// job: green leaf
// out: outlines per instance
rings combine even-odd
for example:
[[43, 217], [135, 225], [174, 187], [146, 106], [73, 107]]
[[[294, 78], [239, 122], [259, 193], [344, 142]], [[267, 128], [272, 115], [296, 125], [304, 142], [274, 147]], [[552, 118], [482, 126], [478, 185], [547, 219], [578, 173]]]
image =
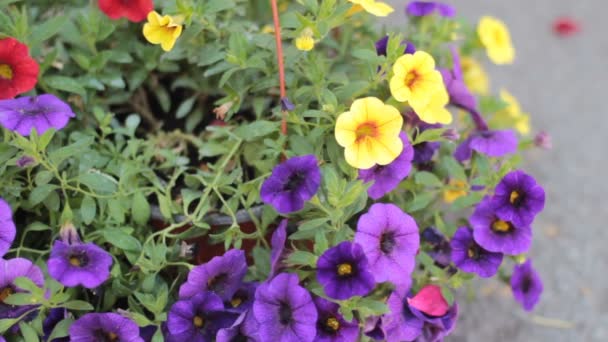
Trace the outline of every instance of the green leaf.
[[42, 23], [36, 23], [36, 25], [33, 25], [30, 36], [30, 44], [35, 46], [57, 34], [65, 24], [66, 20], [70, 19], [64, 15], [58, 15]]
[[135, 222], [141, 225], [145, 224], [149, 221], [151, 214], [151, 208], [149, 203], [145, 195], [141, 192], [136, 192], [133, 197], [132, 210], [132, 215]]
[[434, 187], [441, 187], [443, 186], [443, 182], [434, 174], [430, 172], [424, 171], [420, 171], [416, 173], [414, 177], [416, 184], [424, 185]]
[[246, 141], [251, 141], [255, 140], [260, 137], [268, 135], [272, 133], [279, 132], [279, 123], [271, 121], [258, 120], [248, 124], [243, 124], [236, 128], [234, 132], [236, 135], [242, 138]]
[[34, 283], [30, 278], [24, 277], [17, 277], [14, 281], [14, 285], [19, 288], [30, 292], [33, 294], [43, 295], [43, 290]]
[[40, 341], [38, 334], [31, 324], [24, 321], [23, 321], [18, 324], [20, 325], [19, 326], [20, 332], [23, 337], [25, 342], [35, 342]]
[[195, 97], [191, 97], [186, 100], [180, 104], [176, 112], [176, 118], [180, 119], [184, 117], [188, 114], [190, 113], [197, 98]]
[[7, 330], [17, 323], [19, 319], [15, 318], [16, 319], [0, 319], [0, 334], [4, 334]]
[[34, 189], [30, 194], [28, 198], [29, 203], [33, 206], [37, 205], [46, 199], [50, 194], [50, 193], [58, 188], [58, 186], [53, 184], [45, 184], [35, 187]]
[[437, 195], [433, 192], [425, 192], [417, 194], [413, 201], [409, 203], [408, 207], [408, 211], [412, 212], [426, 208], [432, 201], [436, 196]]
[[443, 128], [440, 128], [436, 129], [429, 129], [425, 130], [418, 134], [417, 135], [412, 145], [416, 145], [424, 142], [431, 141], [437, 141], [441, 140], [442, 135], [447, 129]]
[[293, 251], [289, 256], [287, 260], [288, 265], [289, 264], [296, 265], [304, 265], [314, 267], [316, 266], [317, 258], [318, 257], [314, 254], [306, 251]]
[[86, 91], [84, 87], [79, 82], [72, 78], [61, 76], [45, 76], [44, 80], [48, 86], [55, 89], [77, 94], [83, 97], [87, 96], [86, 95]]
[[78, 178], [78, 181], [90, 188], [93, 191], [103, 194], [111, 194], [117, 191], [117, 187], [116, 180], [111, 176], [100, 171], [92, 170], [91, 171], [80, 174]]
[[73, 322], [74, 320], [70, 318], [67, 318], [57, 323], [54, 328], [48, 339], [48, 341], [52, 341], [59, 338], [66, 337], [69, 335], [69, 328]]
[[86, 224], [90, 224], [94, 219], [96, 214], [96, 210], [97, 208], [95, 200], [91, 197], [87, 196], [85, 196], [81, 204], [80, 209], [80, 213], [82, 221]]
[[102, 233], [107, 242], [125, 251], [139, 252], [141, 250], [141, 246], [140, 241], [128, 234], [122, 229], [112, 228], [107, 229], [103, 229]]
[[454, 297], [453, 293], [449, 288], [445, 286], [441, 286], [441, 292], [444, 298], [450, 307], [451, 306], [452, 306], [454, 302]]
[[36, 304], [38, 302], [35, 298], [35, 296], [29, 293], [14, 293], [6, 298], [3, 303], [11, 305], [21, 306], [26, 305]]
[[62, 306], [69, 310], [88, 311], [94, 310], [94, 309], [93, 305], [92, 305], [87, 302], [80, 300], [74, 300], [64, 303]]

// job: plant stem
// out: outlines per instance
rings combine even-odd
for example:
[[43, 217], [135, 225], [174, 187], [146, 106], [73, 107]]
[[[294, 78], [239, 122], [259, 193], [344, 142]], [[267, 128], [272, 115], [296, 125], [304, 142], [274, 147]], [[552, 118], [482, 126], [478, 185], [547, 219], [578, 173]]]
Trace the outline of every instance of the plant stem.
[[[273, 14], [274, 30], [276, 44], [277, 60], [279, 72], [280, 94], [281, 100], [286, 99], [286, 93], [283, 50], [282, 49], [281, 29], [277, 4], [277, 0], [270, 0]], [[283, 135], [287, 135], [287, 111], [283, 109], [282, 111], [281, 132]]]

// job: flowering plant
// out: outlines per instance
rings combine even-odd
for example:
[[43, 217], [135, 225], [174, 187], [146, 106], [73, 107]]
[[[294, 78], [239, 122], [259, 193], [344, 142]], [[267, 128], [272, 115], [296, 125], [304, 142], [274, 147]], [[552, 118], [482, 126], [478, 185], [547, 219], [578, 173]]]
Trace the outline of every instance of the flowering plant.
[[440, 341], [455, 329], [459, 311], [453, 294], [475, 277], [498, 277], [511, 285], [515, 299], [528, 311], [537, 304], [543, 285], [529, 258], [534, 218], [544, 208], [545, 192], [532, 176], [517, 168], [524, 150], [549, 144], [545, 133], [530, 139], [529, 119], [513, 96], [504, 90], [496, 97], [479, 62], [485, 55], [496, 64], [510, 64], [516, 56], [507, 29], [499, 19], [484, 16], [475, 27], [454, 19], [456, 9], [441, 3], [412, 1], [404, 9], [409, 21], [396, 32], [377, 33], [374, 18], [391, 14], [395, 9], [380, 1], [350, 0], [249, 1], [245, 0], [28, 1], [0, 0], [0, 198], [0, 340], [14, 341], [243, 341]]

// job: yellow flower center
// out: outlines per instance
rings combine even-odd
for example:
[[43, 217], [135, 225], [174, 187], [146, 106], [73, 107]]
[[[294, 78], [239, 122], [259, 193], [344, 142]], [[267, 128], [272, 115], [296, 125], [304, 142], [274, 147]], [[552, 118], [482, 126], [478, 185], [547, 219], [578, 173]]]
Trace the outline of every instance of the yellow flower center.
[[352, 269], [352, 265], [351, 265], [347, 263], [341, 263], [343, 264], [339, 264], [337, 270], [338, 275], [343, 276], [351, 275], [353, 270]]
[[106, 334], [109, 341], [117, 341], [118, 339], [118, 338], [117, 334], [116, 334], [112, 332], [109, 332]]
[[414, 69], [406, 74], [404, 81], [405, 86], [409, 88], [412, 88], [420, 76], [418, 74]]
[[510, 195], [510, 202], [511, 204], [515, 204], [518, 200], [520, 198], [520, 194], [516, 191], [512, 191]]
[[10, 287], [4, 287], [0, 292], [0, 303], [3, 303], [5, 299], [14, 293], [14, 290]]
[[2, 79], [11, 80], [13, 77], [13, 71], [11, 67], [9, 65], [5, 64], [0, 64], [0, 78]]
[[201, 328], [203, 326], [204, 322], [203, 318], [197, 315], [193, 319], [193, 323], [197, 328]]
[[339, 322], [336, 318], [332, 317], [330, 318], [328, 318], [326, 322], [326, 326], [330, 328], [330, 329], [334, 331], [338, 331], [340, 327], [340, 323]]
[[377, 134], [377, 126], [371, 123], [363, 123], [357, 127], [355, 132], [356, 136], [356, 140], [359, 141], [368, 137], [375, 137]]
[[77, 267], [81, 266], [81, 263], [80, 258], [79, 258], [76, 256], [71, 256], [69, 259], [70, 264]]
[[233, 307], [235, 308], [241, 305], [242, 303], [242, 299], [237, 297], [234, 297], [231, 301], [232, 308]]
[[496, 231], [497, 232], [501, 232], [506, 233], [504, 232], [509, 232], [512, 228], [511, 224], [505, 221], [501, 220], [496, 220], [492, 225], [492, 230]]

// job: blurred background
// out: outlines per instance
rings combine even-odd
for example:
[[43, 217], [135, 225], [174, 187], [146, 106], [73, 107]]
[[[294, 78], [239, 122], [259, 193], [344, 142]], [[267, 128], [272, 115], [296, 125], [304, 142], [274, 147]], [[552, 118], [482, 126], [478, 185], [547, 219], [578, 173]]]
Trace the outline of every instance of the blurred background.
[[[608, 107], [605, 101], [608, 97], [608, 19], [605, 12], [608, 8], [607, 0], [463, 0], [457, 1], [443, 0], [457, 7], [457, 17], [465, 18], [476, 24], [482, 15], [491, 15], [503, 20], [510, 30], [516, 51], [515, 64], [507, 66], [497, 66], [486, 60], [484, 65], [491, 78], [492, 92], [497, 93], [505, 87], [519, 100], [523, 111], [529, 113], [534, 132], [545, 130], [552, 136], [553, 150], [535, 150], [527, 153], [525, 167], [545, 188], [547, 196], [546, 209], [535, 222], [531, 257], [544, 282], [545, 290], [539, 304], [532, 313], [527, 313], [514, 301], [509, 287], [493, 280], [477, 280], [478, 298], [469, 302], [464, 294], [459, 295], [460, 315], [456, 331], [447, 341], [533, 342], [538, 341], [608, 341], [608, 205], [605, 201], [608, 194], [608, 182], [604, 179], [608, 172], [608, 158], [604, 149], [608, 144]], [[560, 37], [552, 30], [553, 22], [564, 15], [579, 21], [582, 31], [569, 37]], [[385, 0], [396, 9], [385, 22], [389, 25], [406, 25], [404, 10], [407, 0]]]

